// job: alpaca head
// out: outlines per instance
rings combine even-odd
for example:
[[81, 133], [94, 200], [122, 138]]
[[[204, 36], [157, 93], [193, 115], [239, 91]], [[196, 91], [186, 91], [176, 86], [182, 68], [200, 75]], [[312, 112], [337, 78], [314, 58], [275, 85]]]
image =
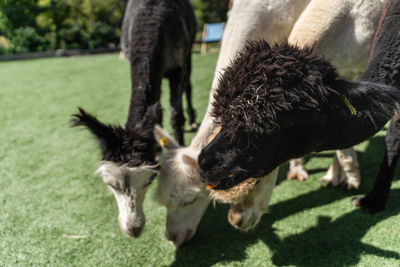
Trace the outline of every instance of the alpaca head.
[[[268, 175], [260, 179], [250, 178], [240, 183], [228, 190], [211, 190], [211, 197], [216, 200], [222, 202], [226, 202], [226, 194], [228, 194], [228, 199], [230, 204], [230, 208], [228, 214], [228, 222], [234, 227], [242, 231], [247, 231], [255, 227], [259, 222], [263, 214], [268, 212], [270, 197], [275, 186], [278, 173], [278, 167]], [[236, 200], [231, 197], [237, 195], [239, 196]]]
[[145, 217], [143, 211], [143, 203], [148, 187], [158, 172], [155, 160], [155, 155], [156, 149], [153, 134], [153, 128], [161, 113], [161, 109], [158, 103], [150, 107], [142, 121], [137, 126], [124, 128], [104, 124], [82, 109], [79, 109], [79, 113], [73, 115], [72, 126], [85, 126], [98, 139], [102, 154], [102, 161], [96, 173], [100, 174], [104, 182], [113, 194], [117, 202], [119, 213], [119, 223], [123, 232], [132, 237], [138, 237], [142, 232], [145, 222]]
[[149, 186], [158, 172], [157, 169], [157, 165], [144, 165], [136, 167], [130, 167], [127, 165], [119, 165], [109, 161], [102, 161], [96, 173], [100, 175], [105, 183], [116, 199], [119, 211], [119, 216], [118, 218], [121, 230], [130, 237], [138, 237], [141, 233], [144, 227], [145, 221], [145, 216], [143, 210], [143, 204], [145, 195]]
[[196, 159], [196, 155], [188, 148], [180, 147], [174, 139], [164, 130], [157, 125], [154, 130], [154, 135], [159, 142], [168, 151], [161, 156], [160, 176], [159, 175], [157, 188], [155, 194], [155, 198], [159, 203], [167, 208], [166, 238], [172, 242], [175, 246], [179, 246], [193, 237], [196, 232], [199, 223], [210, 201], [205, 186], [201, 181], [199, 175], [199, 168]]
[[[212, 185], [216, 189], [224, 189], [229, 188], [250, 177], [260, 177], [264, 176], [286, 161], [312, 151], [318, 147], [318, 142], [323, 142], [330, 124], [334, 119], [327, 103], [334, 98], [341, 99], [340, 94], [331, 88], [339, 82], [335, 68], [321, 56], [314, 53], [311, 48], [301, 49], [284, 44], [280, 45], [270, 46], [264, 41], [249, 42], [225, 71], [221, 78], [215, 94], [212, 115], [217, 123], [221, 124], [221, 130], [216, 136], [201, 152], [198, 159], [202, 178], [207, 184]], [[343, 111], [336, 115], [342, 118], [342, 113], [350, 113], [342, 100]]]

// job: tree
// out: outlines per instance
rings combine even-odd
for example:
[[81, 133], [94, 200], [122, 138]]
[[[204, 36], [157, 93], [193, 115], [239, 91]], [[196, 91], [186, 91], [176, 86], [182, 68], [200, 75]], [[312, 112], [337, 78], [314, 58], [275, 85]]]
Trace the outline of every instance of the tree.
[[4, 28], [2, 30], [4, 35], [8, 37], [12, 35], [13, 30], [18, 28], [31, 27], [36, 27], [36, 16], [40, 13], [40, 9], [38, 5], [38, 0], [0, 0], [0, 11], [2, 19], [2, 23]]
[[192, 0], [191, 2], [197, 19], [199, 30], [203, 27], [204, 23], [222, 22], [226, 21], [226, 18], [229, 0], [212, 0], [214, 1], [206, 0]]

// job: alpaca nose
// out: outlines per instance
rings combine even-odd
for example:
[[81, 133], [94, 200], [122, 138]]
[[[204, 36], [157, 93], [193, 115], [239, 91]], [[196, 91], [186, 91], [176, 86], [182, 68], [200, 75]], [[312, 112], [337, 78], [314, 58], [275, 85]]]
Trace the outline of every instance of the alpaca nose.
[[143, 227], [131, 227], [125, 230], [124, 228], [124, 231], [128, 236], [136, 238], [140, 236], [142, 232]]
[[131, 228], [130, 230], [132, 234], [132, 236], [136, 238], [139, 237], [142, 231], [142, 228], [138, 227], [133, 227], [135, 228]]
[[120, 222], [120, 227], [123, 232], [128, 236], [136, 238], [140, 236], [144, 227], [144, 223], [139, 223], [136, 221], [127, 221], [129, 222], [121, 223]]
[[178, 247], [179, 246], [190, 240], [193, 236], [194, 235], [194, 231], [190, 229], [188, 229], [183, 236], [178, 233], [171, 232], [167, 231], [165, 235], [167, 240], [171, 241], [174, 245], [174, 246]]

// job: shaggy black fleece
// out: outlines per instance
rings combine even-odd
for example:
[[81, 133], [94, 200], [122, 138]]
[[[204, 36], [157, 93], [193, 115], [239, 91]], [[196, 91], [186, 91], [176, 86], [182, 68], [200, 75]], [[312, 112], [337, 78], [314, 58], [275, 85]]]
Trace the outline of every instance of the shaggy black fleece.
[[[187, 107], [190, 124], [195, 122], [195, 114], [191, 100], [191, 87], [190, 83], [191, 63], [191, 51], [196, 32], [196, 20], [190, 3], [186, 0], [130, 0], [127, 4], [122, 25], [121, 44], [123, 52], [130, 63], [131, 85], [132, 92], [130, 102], [129, 114], [126, 125], [132, 126], [141, 121], [148, 107], [160, 99], [162, 78], [167, 77], [170, 82], [170, 89], [171, 125], [174, 131], [174, 136], [179, 143], [183, 145], [183, 126], [185, 120], [182, 109], [182, 94], [186, 92]], [[158, 121], [161, 125], [161, 116]]]
[[125, 129], [119, 126], [115, 126], [102, 123], [98, 119], [81, 108], [79, 108], [79, 113], [72, 115], [72, 126], [84, 126], [89, 129], [92, 134], [98, 138], [102, 154], [102, 160], [111, 161], [120, 165], [126, 165], [130, 167], [136, 167], [142, 165], [152, 165], [156, 164], [155, 158], [156, 150], [156, 143], [153, 134], [153, 129], [161, 112], [161, 108], [158, 102], [150, 107], [148, 109], [142, 121], [136, 126], [132, 128], [128, 126]]
[[400, 53], [398, 43], [400, 36], [392, 35], [395, 40], [387, 41], [384, 49], [380, 46], [376, 46], [370, 60], [375, 64], [370, 64], [362, 80], [351, 82], [339, 79], [335, 68], [319, 54], [313, 52], [312, 47], [303, 49], [285, 44], [270, 46], [266, 41], [257, 41], [249, 42], [225, 71], [216, 90], [212, 113], [216, 122], [222, 126], [221, 130], [214, 140], [201, 151], [198, 160], [203, 180], [217, 189], [228, 188], [250, 177], [262, 177], [289, 159], [299, 157], [312, 152], [327, 150], [348, 148], [369, 138], [382, 128], [393, 115], [400, 102], [400, 90], [394, 86], [398, 84], [397, 75], [400, 65], [387, 57], [392, 55], [395, 60]]
[[[250, 177], [263, 177], [288, 160], [316, 151], [348, 148], [369, 138], [379, 131], [395, 113], [400, 104], [400, 0], [389, 0], [384, 8], [367, 67], [358, 81], [350, 82], [338, 79], [334, 67], [321, 56], [312, 52], [311, 48], [300, 49], [286, 44], [270, 46], [265, 41], [249, 42], [233, 61], [222, 76], [214, 98], [213, 115], [218, 123], [222, 126], [220, 132], [201, 152], [198, 158], [202, 180], [216, 189], [229, 188]], [[362, 206], [367, 212], [375, 212], [383, 209], [388, 195], [400, 149], [397, 125], [399, 120], [396, 116], [388, 130], [387, 147], [378, 178], [372, 191], [363, 199], [355, 199], [354, 204]]]
[[[372, 53], [367, 69], [363, 74], [361, 79], [395, 85], [396, 87], [400, 88], [400, 53], [392, 47], [400, 47], [400, 0], [390, 0], [386, 2], [376, 34], [374, 41]], [[362, 207], [364, 212], [373, 213], [384, 210], [390, 192], [390, 188], [394, 177], [396, 168], [400, 155], [400, 111], [399, 109], [390, 122], [386, 135], [386, 147], [379, 171], [371, 191], [364, 197], [357, 197], [352, 200], [353, 205]]]
[[287, 111], [296, 111], [319, 110], [325, 105], [330, 94], [339, 94], [330, 87], [337, 82], [338, 74], [334, 66], [321, 55], [314, 53], [312, 46], [301, 49], [286, 44], [270, 46], [266, 41], [261, 40], [249, 43], [240, 51], [230, 66], [226, 69], [217, 89], [214, 95], [215, 99], [213, 106], [212, 116], [219, 119], [223, 126], [235, 129], [251, 129], [252, 132], [262, 134], [270, 134], [279, 127], [279, 113]]
[[[225, 71], [215, 92], [212, 114], [218, 124], [232, 130], [227, 133], [233, 141], [239, 132], [255, 135], [269, 135], [279, 132], [281, 127], [291, 127], [297, 125], [306, 125], [313, 127], [327, 126], [337, 124], [352, 123], [354, 119], [365, 119], [369, 121], [371, 131], [379, 130], [383, 121], [392, 116], [397, 104], [398, 94], [394, 88], [386, 87], [381, 83], [370, 83], [366, 76], [363, 81], [354, 83], [339, 79], [335, 67], [320, 54], [313, 51], [312, 47], [299, 48], [285, 44], [270, 46], [265, 40], [249, 42], [238, 54], [231, 64]], [[351, 108], [357, 110], [356, 114], [352, 114]], [[343, 147], [350, 146], [351, 140], [348, 145], [343, 143]]]

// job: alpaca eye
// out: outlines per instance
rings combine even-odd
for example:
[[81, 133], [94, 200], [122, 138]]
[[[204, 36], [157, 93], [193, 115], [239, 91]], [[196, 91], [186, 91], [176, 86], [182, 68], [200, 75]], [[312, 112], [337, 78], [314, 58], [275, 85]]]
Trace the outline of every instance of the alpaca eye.
[[189, 201], [185, 201], [184, 206], [186, 206], [194, 203], [197, 199], [197, 197], [194, 197], [193, 199]]

